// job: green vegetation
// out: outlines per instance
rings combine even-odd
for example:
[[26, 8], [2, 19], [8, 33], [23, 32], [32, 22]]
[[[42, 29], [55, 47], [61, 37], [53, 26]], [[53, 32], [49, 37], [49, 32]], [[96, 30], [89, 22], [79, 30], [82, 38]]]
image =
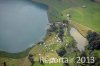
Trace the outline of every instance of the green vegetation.
[[97, 49], [95, 50], [100, 50], [100, 35], [95, 32], [90, 32], [92, 31], [88, 32], [87, 40], [89, 41], [88, 49], [92, 50]]
[[17, 59], [19, 58], [23, 58], [27, 56], [28, 55], [31, 48], [28, 49], [22, 52], [16, 53], [9, 53], [4, 51], [0, 51], [0, 57], [5, 57]]
[[80, 6], [80, 7], [71, 8], [67, 9], [63, 12], [64, 14], [69, 13], [71, 14], [72, 20], [73, 22], [77, 22], [78, 23], [86, 26], [98, 32], [100, 32], [100, 28], [99, 30], [100, 26], [99, 25], [100, 17], [99, 19], [100, 15], [100, 6], [99, 8], [100, 4], [92, 3], [86, 4], [88, 3], [84, 4], [87, 6], [84, 8]]
[[[83, 25], [88, 27], [92, 29], [97, 32], [100, 32], [100, 28], [99, 30], [100, 26], [99, 27], [100, 21], [99, 23], [100, 19], [99, 16], [100, 18], [100, 6], [99, 8], [100, 4], [90, 2], [89, 4], [89, 2], [84, 4], [87, 6], [84, 8], [81, 6], [73, 8], [66, 9], [64, 12], [69, 13], [68, 12], [73, 16], [71, 16], [72, 18], [72, 22], [76, 22]], [[66, 13], [64, 13], [64, 14], [65, 14]]]
[[[44, 63], [44, 64], [39, 63], [39, 58], [42, 57], [46, 57], [51, 58], [55, 57], [54, 58], [67, 57], [71, 59], [75, 57], [76, 53], [76, 51], [74, 54], [74, 49], [76, 49], [74, 40], [70, 35], [68, 32], [69, 27], [68, 29], [67, 26], [63, 27], [64, 28], [60, 28], [56, 27], [58, 26], [58, 24], [61, 26], [64, 24], [62, 23], [55, 23], [55, 27], [58, 29], [51, 31], [51, 34], [46, 36], [45, 40], [43, 42], [39, 42], [35, 47], [34, 45], [34, 49], [33, 47], [29, 53], [30, 54], [34, 55], [34, 59], [35, 63], [34, 62], [33, 66], [37, 65], [38, 66], [48, 66], [46, 65], [51, 66], [51, 65], [54, 66], [63, 66], [63, 63], [52, 63], [54, 64], [50, 63], [52, 64], [48, 64]], [[57, 36], [57, 33], [60, 33], [59, 31], [57, 32], [55, 31], [57, 30], [64, 30], [64, 33], [61, 34], [63, 34], [62, 39], [63, 37], [63, 42], [60, 40], [59, 39]], [[26, 58], [24, 64], [24, 66], [28, 66], [32, 64], [28, 61], [28, 58]]]
[[[99, 23], [100, 25], [99, 20], [100, 22], [100, 6], [99, 8], [100, 4], [95, 2], [94, 2], [90, 0], [35, 0], [38, 2], [45, 4], [49, 6], [48, 14], [50, 22], [55, 22], [59, 21], [63, 22], [62, 21], [67, 19], [67, 14], [70, 14], [71, 16], [71, 22], [70, 24], [74, 26], [76, 28], [77, 28], [80, 33], [85, 37], [87, 36], [87, 32], [90, 30], [95, 31], [99, 33], [100, 31], [99, 27], [100, 29]], [[83, 51], [83, 54], [80, 54], [78, 51], [74, 53], [73, 50], [72, 52], [68, 52], [70, 51], [74, 48], [73, 47], [73, 42], [72, 45], [71, 44], [71, 43], [66, 47], [62, 47], [65, 48], [66, 48], [66, 55], [64, 52], [64, 56], [67, 57], [71, 58], [70, 59], [74, 58], [78, 56], [82, 56], [85, 52], [86, 54], [86, 56], [91, 56], [88, 54], [90, 54], [90, 50], [86, 49], [84, 53]], [[94, 55], [100, 55], [98, 52], [100, 51], [95, 50], [93, 54], [91, 54], [92, 56], [97, 57]], [[72, 63], [69, 64], [69, 65], [74, 66], [75, 64], [75, 63], [70, 64]], [[62, 52], [63, 50], [64, 49], [60, 49], [59, 52]], [[85, 64], [78, 64], [80, 65], [84, 65]], [[74, 59], [73, 59], [73, 62], [76, 60]], [[87, 66], [89, 65], [87, 64], [85, 65]], [[71, 45], [71, 47], [69, 47], [70, 45]], [[70, 48], [71, 48], [72, 48], [71, 50]], [[97, 58], [99, 58], [98, 56]]]
[[[0, 66], [3, 66], [3, 63], [6, 62], [7, 66], [18, 66], [22, 65], [24, 60], [26, 59], [24, 58], [28, 55], [31, 48], [28, 49], [22, 52], [16, 53], [10, 53], [2, 51], [0, 51]], [[32, 46], [32, 48], [33, 48], [33, 47]]]
[[47, 64], [43, 64], [45, 65], [38, 63], [40, 62], [35, 62], [34, 66], [63, 66], [63, 64], [61, 63], [57, 63]]
[[[72, 35], [71, 37], [68, 30], [70, 29], [69, 26], [67, 30], [67, 28], [64, 28], [64, 32], [62, 31], [62, 27], [61, 30], [59, 29], [60, 27], [58, 28], [54, 28], [57, 26], [53, 25], [53, 29], [50, 30], [53, 32], [49, 33], [51, 34], [46, 36], [43, 42], [36, 45], [32, 48], [25, 51], [26, 52], [17, 53], [19, 54], [14, 53], [14, 54], [4, 52], [0, 52], [0, 64], [1, 66], [4, 61], [7, 62], [7, 66], [29, 66], [31, 65], [30, 61], [29, 63], [28, 54], [33, 54], [34, 56], [34, 58], [35, 62], [33, 66], [61, 66], [65, 65], [63, 63], [49, 64], [41, 64], [37, 61], [39, 61], [39, 57], [42, 56], [42, 57], [46, 57], [48, 56], [49, 58], [53, 57], [60, 58], [62, 56], [62, 57], [66, 57], [70, 59], [68, 60], [72, 62], [68, 64], [71, 66], [72, 66], [76, 65], [76, 61], [75, 57], [80, 56], [84, 56], [84, 54], [87, 56], [95, 56], [96, 58], [100, 58], [100, 51], [98, 50], [94, 50], [90, 55], [90, 51], [91, 50], [87, 49], [87, 45], [85, 51], [86, 52], [80, 53], [76, 47], [76, 43], [73, 38]], [[48, 11], [49, 21], [52, 23], [57, 22], [55, 23], [60, 22], [62, 22], [67, 19], [67, 14], [70, 14], [71, 16], [71, 18], [72, 22], [70, 24], [79, 30], [79, 31], [82, 35], [86, 37], [87, 35], [88, 30], [93, 30], [97, 32], [100, 32], [100, 31], [99, 27], [100, 28], [99, 24], [100, 18], [99, 19], [100, 15], [100, 4], [93, 2], [90, 1], [92, 0], [32, 0], [35, 2], [44, 4], [48, 5]], [[62, 40], [63, 40], [63, 42], [59, 42], [57, 36], [56, 37], [58, 31], [59, 32], [62, 34], [60, 35]], [[88, 65], [89, 64], [85, 65], [88, 66]], [[61, 55], [59, 55], [60, 53]]]
[[38, 2], [42, 4], [44, 4], [48, 5], [49, 9], [48, 11], [49, 21], [51, 22], [62, 21], [62, 16], [61, 18], [62, 14], [62, 11], [68, 8], [78, 6], [82, 4], [82, 0], [74, 0], [76, 1], [72, 0], [34, 0], [32, 1]]
[[72, 20], [73, 22], [77, 22], [78, 23], [88, 27], [98, 32], [100, 32], [100, 28], [99, 30], [100, 26], [99, 25], [100, 21], [99, 23], [100, 19], [100, 6], [99, 8], [100, 4], [95, 2], [94, 2], [90, 0], [32, 0], [34, 1], [48, 5], [49, 7], [48, 13], [49, 19], [50, 22], [63, 21], [61, 20], [66, 19], [66, 14], [70, 13], [71, 15]]

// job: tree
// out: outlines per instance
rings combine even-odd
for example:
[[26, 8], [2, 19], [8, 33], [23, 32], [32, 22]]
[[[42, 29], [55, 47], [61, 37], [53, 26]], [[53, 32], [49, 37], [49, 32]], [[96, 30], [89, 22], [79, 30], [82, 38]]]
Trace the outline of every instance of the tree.
[[69, 64], [68, 63], [64, 63], [64, 66], [69, 66]]
[[65, 48], [61, 47], [63, 48], [61, 48], [55, 52], [59, 53], [57, 54], [62, 57], [66, 52]]
[[100, 48], [100, 34], [99, 34], [95, 32], [89, 31], [87, 37], [88, 42], [89, 41], [88, 49], [92, 50], [96, 49], [99, 50]]
[[7, 66], [6, 61], [5, 63], [4, 61], [3, 66]]
[[58, 34], [58, 36], [63, 43], [63, 37], [64, 31], [62, 27], [60, 27]]
[[31, 66], [33, 66], [34, 62], [34, 59], [32, 54], [29, 54], [28, 58], [31, 63]]
[[57, 26], [56, 28], [55, 23], [52, 23], [50, 26], [50, 31], [53, 32], [57, 30]]
[[69, 24], [68, 20], [63, 20], [63, 23], [66, 24], [67, 29], [69, 25]]

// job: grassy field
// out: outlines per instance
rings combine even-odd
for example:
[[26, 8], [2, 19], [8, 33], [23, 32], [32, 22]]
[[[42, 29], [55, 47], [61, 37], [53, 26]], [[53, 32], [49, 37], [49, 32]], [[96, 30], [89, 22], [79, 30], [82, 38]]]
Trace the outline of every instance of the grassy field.
[[100, 24], [99, 20], [100, 22], [100, 6], [99, 8], [100, 4], [95, 3], [91, 3], [87, 4], [86, 2], [85, 6], [87, 7], [83, 8], [82, 6], [66, 9], [67, 10], [63, 11], [63, 14], [70, 13], [71, 14], [72, 22], [76, 22], [83, 25], [88, 27], [96, 31], [96, 32], [100, 32], [100, 31], [99, 27], [100, 28], [99, 24]]
[[[39, 63], [39, 59], [40, 57], [44, 57], [53, 58], [54, 57], [55, 58], [59, 58], [61, 57], [57, 54], [56, 50], [60, 49], [62, 47], [67, 47], [69, 45], [73, 46], [71, 45], [75, 43], [72, 42], [74, 41], [72, 37], [68, 34], [67, 29], [66, 27], [66, 30], [64, 32], [64, 39], [63, 37], [64, 42], [59, 42], [58, 39], [60, 38], [57, 37], [55, 32], [52, 32], [51, 36], [46, 36], [43, 43], [37, 44], [32, 48], [30, 50], [28, 54], [32, 54], [34, 55], [34, 59], [35, 63], [33, 66], [63, 66], [63, 63], [50, 63], [52, 64], [46, 63], [43, 65]], [[3, 54], [1, 55], [0, 60], [0, 66], [2, 66], [3, 62], [5, 61], [7, 64], [7, 66], [21, 66], [19, 65], [24, 66], [31, 66], [31, 64], [28, 58], [28, 56], [29, 55], [25, 56], [23, 54], [27, 55], [24, 53], [17, 55], [20, 57], [16, 57], [16, 55], [14, 56], [15, 55], [8, 53], [10, 54], [6, 54], [6, 52], [3, 57]], [[73, 58], [74, 56], [76, 54], [73, 54]], [[70, 58], [70, 60], [72, 56], [70, 55], [71, 56]], [[8, 56], [5, 56], [6, 55]], [[9, 56], [10, 55], [12, 56]]]
[[78, 6], [82, 4], [82, 0], [32, 0], [36, 2], [37, 2], [48, 5], [49, 7], [48, 14], [50, 23], [51, 22], [61, 21], [62, 20], [61, 15], [62, 17], [62, 11], [68, 8]]
[[6, 62], [7, 64], [7, 66], [20, 66], [21, 65], [22, 66], [23, 62], [25, 59], [23, 58], [17, 59], [5, 57], [0, 57], [0, 66], [3, 66], [3, 63]]
[[[99, 23], [100, 19], [100, 6], [99, 8], [100, 4], [98, 3], [94, 3], [89, 0], [32, 0], [34, 1], [45, 4], [49, 6], [48, 9], [49, 7], [48, 14], [50, 23], [51, 22], [61, 21], [67, 19], [66, 15], [69, 13], [70, 13], [72, 22], [71, 21], [71, 25], [72, 25], [78, 29], [80, 33], [84, 36], [86, 36], [86, 35], [88, 31], [88, 30], [92, 30], [98, 32], [100, 32], [100, 25], [99, 27], [100, 21]], [[38, 44], [32, 48], [30, 52], [28, 53], [33, 54], [34, 54], [35, 58], [35, 61], [38, 61], [40, 56], [38, 55], [40, 54], [45, 57], [47, 56], [52, 57], [58, 57], [59, 59], [58, 53], [57, 55], [56, 50], [60, 48], [62, 46], [60, 42], [59, 44], [57, 41], [56, 34], [54, 33], [52, 33], [52, 35], [48, 37], [46, 37], [45, 42], [45, 44]], [[31, 63], [29, 61], [27, 57], [26, 56], [25, 58], [26, 54], [25, 55], [21, 54], [20, 55], [21, 58], [17, 59], [14, 58], [17, 58], [13, 55], [15, 57], [11, 58], [10, 57], [8, 53], [9, 58], [2, 55], [6, 53], [2, 53], [0, 57], [0, 66], [2, 66], [2, 64], [5, 60], [7, 62], [8, 66], [30, 66]], [[64, 38], [64, 45], [62, 45], [66, 47], [69, 43], [70, 45], [73, 41], [73, 38], [66, 33], [68, 32], [65, 32], [64, 35], [65, 35]], [[37, 62], [33, 65], [36, 66], [63, 66], [63, 64], [62, 63], [56, 64], [48, 64], [42, 65]], [[70, 54], [67, 54], [66, 52], [66, 56], [70, 58], [70, 60], [75, 57], [76, 52], [75, 54], [74, 52]], [[68, 50], [66, 51], [71, 51], [71, 49], [69, 48], [65, 48]], [[45, 45], [49, 46], [49, 48], [46, 48]], [[73, 66], [73, 62], [72, 64], [69, 65], [72, 66]], [[84, 5], [87, 7], [82, 7]], [[97, 53], [100, 51], [96, 51]], [[99, 55], [100, 57], [100, 54]]]
[[0, 66], [3, 66], [3, 63], [6, 62], [7, 64], [7, 66], [20, 66], [21, 65], [22, 66], [23, 62], [28, 54], [29, 54], [29, 52], [31, 48], [30, 48], [25, 51], [17, 53], [9, 53], [2, 51], [0, 51]]
[[[34, 56], [34, 60], [36, 61], [34, 65], [33, 64], [33, 66], [37, 65], [35, 66], [63, 66], [63, 63], [54, 63], [48, 64], [50, 63], [46, 64], [43, 65], [39, 63], [39, 58], [42, 57], [46, 57], [51, 58], [55, 57], [56, 58], [60, 58], [60, 55], [59, 57], [56, 51], [57, 50], [62, 47], [64, 46], [65, 47], [69, 45], [67, 44], [71, 44], [72, 41], [73, 43], [73, 38], [67, 34], [66, 30], [65, 32], [64, 41], [63, 45], [61, 42], [57, 42], [58, 38], [57, 38], [55, 33], [51, 33], [53, 34], [51, 36], [47, 36], [43, 44], [39, 44], [35, 46], [34, 45], [34, 49], [33, 47], [30, 52], [29, 53], [29, 54], [33, 54]], [[30, 66], [31, 64], [28, 59], [28, 57], [26, 57], [25, 62], [24, 60], [23, 66]], [[46, 48], [45, 45], [49, 47]], [[39, 54], [40, 54], [40, 55], [39, 56]]]
[[100, 3], [92, 2], [90, 1], [92, 0], [32, 0], [34, 1], [42, 3], [48, 5], [49, 7], [48, 14], [50, 23], [51, 22], [62, 21], [64, 17], [66, 20], [66, 17], [65, 17], [67, 13], [70, 13], [72, 18], [72, 21], [88, 27], [97, 32], [100, 32], [100, 31], [99, 27], [100, 28], [99, 24], [100, 24], [99, 20], [100, 22], [100, 6], [99, 8], [100, 4]]
[[36, 66], [63, 66], [63, 64], [62, 63], [58, 63], [46, 64], [43, 65], [37, 62], [33, 65]]

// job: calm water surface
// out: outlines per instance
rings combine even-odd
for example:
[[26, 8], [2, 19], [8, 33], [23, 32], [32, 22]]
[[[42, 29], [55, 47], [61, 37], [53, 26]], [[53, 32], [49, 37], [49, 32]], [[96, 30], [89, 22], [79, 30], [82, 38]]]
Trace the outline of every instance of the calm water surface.
[[32, 3], [32, 1], [22, 0], [0, 0], [0, 50], [1, 50], [13, 53], [19, 52], [23, 51], [28, 48], [35, 43], [41, 40], [43, 40], [41, 39], [45, 36], [46, 32], [46, 29], [45, 29], [48, 23], [47, 8], [47, 7], [43, 5], [37, 4]]

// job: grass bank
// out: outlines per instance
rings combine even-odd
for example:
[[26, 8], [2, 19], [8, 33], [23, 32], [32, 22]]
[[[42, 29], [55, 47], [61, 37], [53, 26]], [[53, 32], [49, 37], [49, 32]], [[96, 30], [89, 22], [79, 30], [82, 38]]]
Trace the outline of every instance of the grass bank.
[[[48, 11], [49, 21], [52, 22], [62, 21], [62, 20], [66, 19], [66, 16], [68, 13], [71, 14], [72, 21], [73, 21], [72, 24], [73, 24], [73, 22], [76, 23], [78, 23], [91, 29], [99, 33], [100, 31], [99, 27], [100, 28], [99, 24], [100, 24], [99, 20], [100, 22], [100, 6], [99, 8], [100, 4], [100, 3], [94, 2], [93, 2], [90, 0], [33, 0], [33, 1], [48, 5]], [[81, 27], [78, 28], [80, 28], [79, 32], [81, 29]], [[85, 33], [87, 31], [86, 29]]]

